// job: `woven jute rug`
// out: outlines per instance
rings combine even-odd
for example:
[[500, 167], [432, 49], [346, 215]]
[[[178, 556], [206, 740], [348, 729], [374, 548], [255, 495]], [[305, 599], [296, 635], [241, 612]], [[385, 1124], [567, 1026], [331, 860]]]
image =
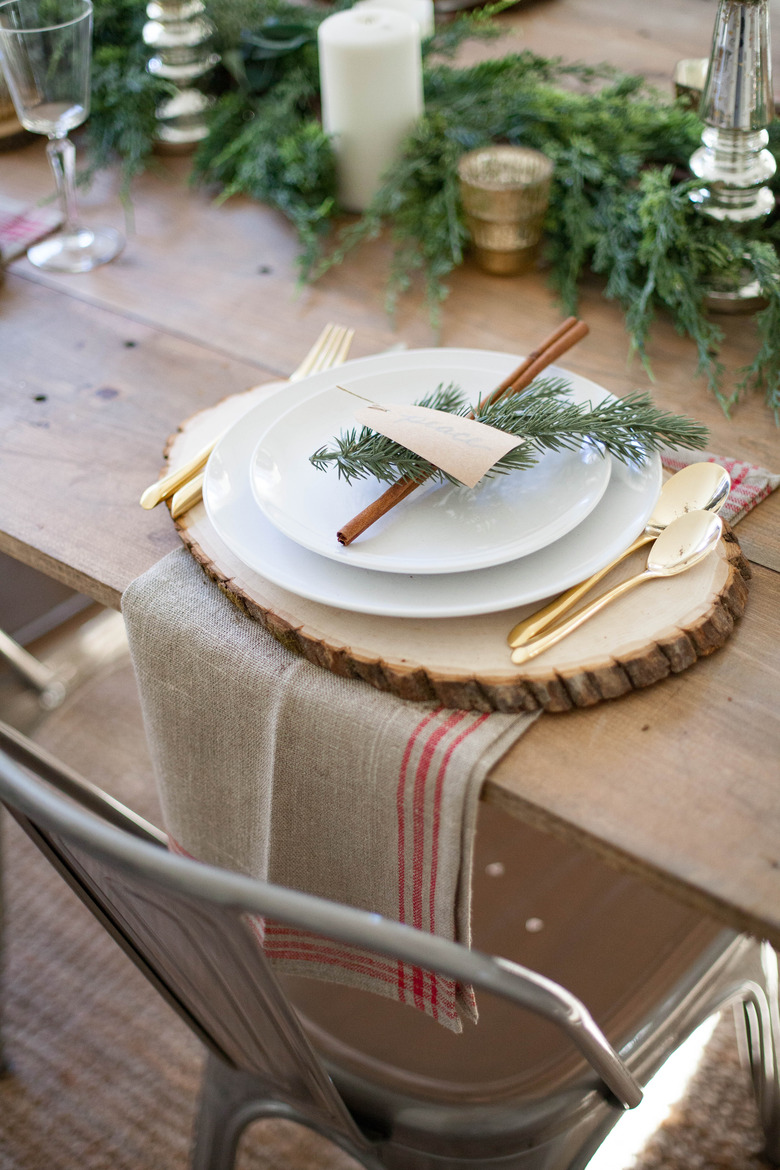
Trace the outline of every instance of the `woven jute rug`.
[[[0, 1082], [0, 1170], [186, 1170], [202, 1060], [202, 1048], [13, 824], [4, 824], [7, 913], [5, 969], [3, 979], [3, 1029], [9, 1072]], [[759, 1155], [762, 1141], [746, 1075], [739, 1062], [731, 1017], [722, 1021], [684, 1098], [635, 1163], [636, 1170], [764, 1170], [769, 1166]], [[152, 820], [160, 820], [130, 667], [123, 663], [99, 674], [44, 720], [34, 736], [41, 744]], [[261, 1122], [247, 1130], [239, 1154], [239, 1170], [355, 1170], [356, 1163], [320, 1137], [289, 1123]]]

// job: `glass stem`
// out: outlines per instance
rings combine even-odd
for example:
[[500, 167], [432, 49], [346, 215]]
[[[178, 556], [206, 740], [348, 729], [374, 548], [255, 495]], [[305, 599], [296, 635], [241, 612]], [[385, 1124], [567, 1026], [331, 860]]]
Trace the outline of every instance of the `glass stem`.
[[58, 197], [63, 217], [62, 232], [67, 235], [77, 231], [77, 209], [75, 189], [75, 148], [67, 137], [50, 139], [47, 145], [47, 154], [54, 173]]

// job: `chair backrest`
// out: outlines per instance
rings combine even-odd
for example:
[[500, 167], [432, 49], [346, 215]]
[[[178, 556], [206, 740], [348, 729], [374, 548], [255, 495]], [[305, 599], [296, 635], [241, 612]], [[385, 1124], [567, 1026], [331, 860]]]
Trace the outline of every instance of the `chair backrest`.
[[163, 846], [164, 834], [123, 809], [120, 804], [58, 765], [22, 737], [0, 724], [0, 800], [144, 973], [200, 1037], [223, 1060], [264, 1080], [277, 1097], [325, 1125], [359, 1141], [358, 1132], [310, 1045], [261, 950], [252, 922], [267, 917], [428, 969], [498, 995], [545, 1016], [569, 1035], [615, 1098], [628, 1108], [642, 1100], [640, 1088], [577, 998], [549, 980], [504, 959], [491, 957], [374, 915], [239, 875], [172, 854]]
[[[305, 1036], [262, 951], [241, 905], [231, 905], [229, 891], [216, 891], [213, 897], [187, 879], [188, 870], [202, 877], [200, 864], [173, 856], [166, 848], [166, 835], [66, 768], [59, 773], [55, 760], [0, 724], [0, 742], [25, 765], [66, 791], [71, 801], [65, 801], [0, 753], [0, 799], [21, 827], [159, 992], [210, 1050], [227, 1064], [261, 1078], [271, 1094], [322, 1129], [339, 1131], [358, 1145], [362, 1139]], [[164, 871], [170, 861], [182, 880], [167, 882]]]

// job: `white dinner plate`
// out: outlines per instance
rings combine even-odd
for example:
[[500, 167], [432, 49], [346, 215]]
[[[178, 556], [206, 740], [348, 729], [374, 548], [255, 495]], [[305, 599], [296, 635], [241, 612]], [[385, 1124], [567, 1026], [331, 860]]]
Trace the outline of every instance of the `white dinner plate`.
[[[656, 455], [631, 468], [614, 459], [609, 484], [600, 502], [584, 521], [560, 540], [516, 561], [484, 569], [439, 575], [378, 573], [321, 557], [284, 536], [269, 522], [255, 502], [250, 481], [250, 461], [259, 437], [279, 414], [279, 397], [290, 406], [332, 385], [332, 370], [274, 391], [236, 423], [218, 443], [207, 464], [203, 495], [208, 517], [223, 542], [253, 571], [294, 594], [334, 607], [363, 613], [410, 618], [456, 617], [510, 609], [551, 596], [595, 572], [621, 551], [644, 527], [661, 487], [661, 465]], [[339, 378], [352, 378], [380, 368], [402, 373], [406, 368], [440, 368], [443, 362], [474, 366], [474, 358], [499, 381], [519, 363], [519, 357], [491, 351], [429, 349], [381, 355], [349, 362], [339, 369]], [[604, 391], [591, 382], [594, 399], [604, 398]], [[549, 373], [574, 377], [553, 366]]]
[[[261, 435], [251, 461], [250, 476], [256, 501], [270, 522], [289, 538], [323, 556], [358, 567], [393, 573], [446, 573], [473, 570], [511, 561], [551, 544], [581, 523], [602, 498], [610, 476], [611, 458], [597, 445], [585, 440], [578, 449], [545, 452], [533, 468], [483, 478], [475, 488], [430, 481], [345, 548], [337, 541], [337, 530], [376, 499], [384, 489], [373, 477], [348, 483], [332, 469], [325, 473], [311, 465], [310, 456], [342, 432], [358, 428], [354, 412], [365, 405], [352, 395], [383, 405], [412, 404], [442, 385], [456, 384], [469, 404], [486, 397], [496, 386], [495, 373], [473, 357], [470, 365], [448, 359], [449, 351], [441, 350], [440, 365], [415, 367], [412, 353], [402, 374], [394, 369], [379, 369], [361, 375], [341, 369], [330, 374], [331, 385], [284, 409], [284, 397], [276, 400], [283, 412]], [[579, 404], [593, 397], [593, 385], [577, 379], [573, 386], [570, 399]], [[336, 388], [344, 384], [350, 395]]]

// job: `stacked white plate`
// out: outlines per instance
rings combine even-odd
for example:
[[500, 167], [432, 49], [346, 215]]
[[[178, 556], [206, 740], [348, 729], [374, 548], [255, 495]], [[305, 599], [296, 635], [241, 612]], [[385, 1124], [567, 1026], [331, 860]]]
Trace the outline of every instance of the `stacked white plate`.
[[[661, 467], [657, 455], [631, 467], [611, 458], [588, 441], [575, 450], [546, 453], [535, 468], [485, 479], [475, 489], [427, 482], [346, 548], [339, 544], [335, 533], [384, 489], [373, 479], [346, 484], [334, 470], [324, 473], [313, 468], [309, 457], [343, 431], [357, 427], [353, 415], [361, 403], [338, 386], [379, 404], [412, 403], [443, 385], [455, 383], [472, 403], [487, 396], [522, 359], [490, 350], [425, 349], [359, 359], [272, 392], [228, 431], [212, 453], [206, 471], [203, 495], [209, 519], [224, 542], [249, 568], [293, 593], [327, 605], [362, 613], [411, 618], [455, 617], [509, 609], [554, 595], [599, 569], [625, 547], [645, 526], [661, 486]], [[546, 374], [566, 378], [574, 401], [595, 403], [611, 397], [603, 388], [581, 377], [551, 366]]]

